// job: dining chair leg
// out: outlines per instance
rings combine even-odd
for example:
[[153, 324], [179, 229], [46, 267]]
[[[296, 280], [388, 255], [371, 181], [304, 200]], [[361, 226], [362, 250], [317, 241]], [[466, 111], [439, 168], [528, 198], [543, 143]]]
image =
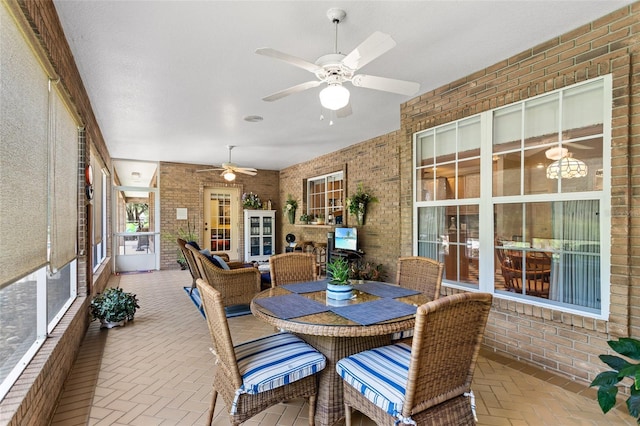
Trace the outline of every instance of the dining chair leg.
[[217, 399], [218, 391], [214, 388], [213, 387], [212, 394], [212, 399], [209, 411], [208, 421], [207, 425], [211, 426], [213, 421], [215, 407]]
[[310, 426], [314, 426], [315, 422], [315, 415], [316, 401], [316, 397], [317, 396], [313, 395], [309, 397], [308, 405], [309, 403], [309, 410], [308, 414], [309, 418], [309, 424]]
[[345, 425], [347, 426], [351, 426], [352, 421], [351, 417], [352, 417], [351, 407], [347, 404], [345, 402]]

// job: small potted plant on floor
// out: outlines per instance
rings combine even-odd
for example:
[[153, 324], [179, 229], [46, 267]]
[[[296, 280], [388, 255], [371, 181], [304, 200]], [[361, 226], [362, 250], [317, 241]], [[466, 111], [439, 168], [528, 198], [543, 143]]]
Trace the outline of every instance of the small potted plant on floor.
[[348, 261], [345, 259], [340, 257], [332, 260], [327, 264], [327, 274], [330, 280], [327, 284], [327, 297], [331, 299], [340, 300], [346, 300], [351, 298], [353, 294], [352, 293], [353, 288], [349, 280], [349, 273], [350, 269]]
[[139, 307], [137, 298], [135, 294], [125, 292], [120, 287], [108, 288], [102, 293], [95, 296], [91, 302], [90, 307], [92, 318], [93, 320], [98, 319], [101, 321], [101, 328], [111, 328], [124, 325], [125, 321], [129, 321], [133, 320], [135, 312]]

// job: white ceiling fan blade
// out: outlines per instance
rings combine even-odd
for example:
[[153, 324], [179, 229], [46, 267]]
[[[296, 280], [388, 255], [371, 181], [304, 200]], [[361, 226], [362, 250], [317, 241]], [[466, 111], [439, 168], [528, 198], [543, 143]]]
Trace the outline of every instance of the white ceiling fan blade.
[[350, 101], [346, 106], [336, 111], [336, 116], [339, 118], [344, 118], [352, 114], [352, 109]]
[[390, 35], [378, 31], [375, 32], [359, 45], [342, 60], [343, 64], [354, 71], [357, 70], [386, 52], [396, 45], [396, 43]]
[[420, 84], [416, 82], [407, 81], [360, 74], [353, 77], [351, 81], [354, 86], [367, 88], [384, 91], [406, 95], [416, 95], [420, 88]]
[[257, 170], [252, 168], [237, 168], [233, 170], [235, 171], [233, 172], [241, 173], [252, 176], [254, 176], [257, 174]]
[[290, 95], [296, 93], [312, 88], [319, 86], [323, 82], [319, 81], [309, 81], [283, 90], [270, 95], [263, 98], [262, 99], [269, 102], [277, 100]]
[[282, 52], [269, 48], [259, 48], [254, 52], [257, 54], [281, 60], [297, 67], [304, 69], [313, 73], [321, 69], [318, 65], [312, 63], [305, 60]]
[[211, 171], [226, 170], [222, 168], [209, 168], [207, 169], [200, 169], [195, 171], [198, 172], [204, 172]]

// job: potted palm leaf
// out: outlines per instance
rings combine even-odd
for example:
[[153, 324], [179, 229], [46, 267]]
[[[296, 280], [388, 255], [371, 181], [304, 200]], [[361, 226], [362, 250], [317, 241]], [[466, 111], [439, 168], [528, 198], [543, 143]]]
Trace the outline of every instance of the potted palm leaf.
[[340, 300], [346, 300], [351, 298], [353, 294], [353, 288], [349, 280], [350, 267], [348, 261], [344, 258], [339, 257], [334, 259], [327, 263], [327, 274], [330, 280], [327, 284], [327, 297], [331, 299]]

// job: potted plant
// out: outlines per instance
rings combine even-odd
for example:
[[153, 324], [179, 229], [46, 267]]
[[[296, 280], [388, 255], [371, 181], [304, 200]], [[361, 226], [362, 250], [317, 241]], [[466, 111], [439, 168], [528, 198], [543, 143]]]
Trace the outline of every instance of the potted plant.
[[349, 275], [350, 267], [348, 262], [345, 258], [339, 257], [327, 262], [327, 274], [330, 280], [327, 284], [327, 297], [331, 299], [340, 300], [346, 300], [351, 298], [353, 288], [349, 280]]
[[382, 281], [384, 277], [383, 276], [383, 264], [374, 264], [370, 262], [365, 262], [360, 259], [351, 263], [350, 268], [349, 275], [352, 282], [375, 281]]
[[346, 206], [349, 213], [355, 216], [357, 221], [357, 225], [360, 226], [364, 225], [365, 221], [366, 213], [368, 204], [373, 202], [377, 202], [378, 199], [365, 191], [362, 183], [360, 183], [357, 188], [356, 193], [346, 199]]
[[305, 214], [302, 214], [299, 219], [300, 219], [300, 222], [304, 224], [308, 224], [308, 223], [310, 219], [309, 215]]
[[262, 207], [262, 203], [258, 195], [252, 192], [248, 193], [243, 193], [242, 198], [242, 200], [243, 208], [248, 209], [259, 209]]
[[[605, 413], [615, 406], [618, 389], [617, 384], [625, 378], [630, 378], [630, 396], [627, 398], [626, 403], [629, 413], [640, 425], [640, 363], [634, 363], [615, 355], [610, 355], [604, 354], [599, 356], [600, 360], [613, 369], [609, 371], [605, 371], [597, 375], [590, 386], [598, 386], [597, 398], [601, 409]], [[634, 361], [640, 361], [640, 341], [632, 338], [621, 338], [617, 341], [607, 341], [608, 345], [616, 352]]]
[[287, 199], [285, 203], [284, 213], [287, 217], [290, 224], [294, 224], [295, 222], [295, 215], [298, 205], [297, 200], [293, 198], [294, 197], [290, 194], [289, 193]]
[[125, 321], [130, 321], [134, 319], [134, 314], [139, 307], [137, 297], [134, 293], [129, 293], [118, 287], [113, 288], [107, 288], [102, 294], [98, 293], [92, 300], [90, 306], [90, 311], [92, 316], [92, 320], [99, 319], [102, 323], [101, 328], [111, 328], [124, 325]]

